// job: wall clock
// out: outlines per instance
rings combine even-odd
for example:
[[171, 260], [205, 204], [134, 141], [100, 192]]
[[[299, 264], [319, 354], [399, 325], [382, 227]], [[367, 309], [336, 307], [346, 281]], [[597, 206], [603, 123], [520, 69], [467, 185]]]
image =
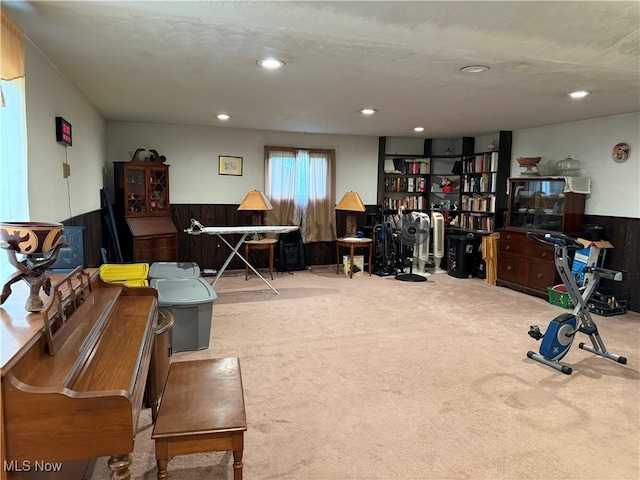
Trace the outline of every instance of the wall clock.
[[61, 117], [55, 117], [56, 129], [56, 140], [57, 142], [66, 146], [72, 146], [72, 127], [70, 123]]
[[612, 153], [612, 157], [614, 161], [618, 163], [622, 163], [626, 161], [629, 157], [630, 153], [630, 148], [628, 144], [624, 143], [617, 143], [613, 148]]

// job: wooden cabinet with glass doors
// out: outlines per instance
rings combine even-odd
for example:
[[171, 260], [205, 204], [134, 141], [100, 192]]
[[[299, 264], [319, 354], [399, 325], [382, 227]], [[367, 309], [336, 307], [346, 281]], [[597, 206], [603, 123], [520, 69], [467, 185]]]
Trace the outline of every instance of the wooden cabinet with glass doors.
[[161, 163], [138, 161], [114, 162], [115, 198], [117, 208], [126, 217], [144, 216], [169, 215], [170, 211], [169, 196], [169, 177], [168, 172], [169, 166]]
[[586, 194], [589, 188], [589, 179], [583, 178], [576, 179], [570, 183], [564, 177], [519, 177], [508, 179], [509, 192], [508, 207], [505, 228], [501, 230], [498, 260], [497, 285], [509, 287], [546, 298], [548, 296], [547, 287], [557, 284], [560, 280], [554, 261], [554, 249], [537, 243], [526, 235], [528, 231], [552, 233], [556, 232], [576, 236], [582, 231]]
[[117, 213], [118, 231], [124, 261], [177, 261], [177, 230], [170, 216], [169, 185], [169, 165], [154, 162], [133, 160], [128, 162], [114, 162], [115, 212]]

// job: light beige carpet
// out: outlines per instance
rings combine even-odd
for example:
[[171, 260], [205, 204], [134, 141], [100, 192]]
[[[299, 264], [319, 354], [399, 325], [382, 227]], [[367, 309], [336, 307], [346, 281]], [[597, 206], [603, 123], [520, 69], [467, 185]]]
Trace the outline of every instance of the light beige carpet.
[[[254, 275], [245, 283], [244, 272], [225, 272], [217, 284], [209, 349], [175, 354], [172, 361], [237, 355], [241, 360], [248, 425], [245, 437], [244, 470], [246, 480], [283, 479], [287, 480], [532, 479], [640, 479], [640, 315], [635, 313], [611, 317], [595, 317], [608, 350], [628, 357], [628, 365], [621, 365], [579, 349], [576, 342], [589, 340], [581, 334], [565, 359], [575, 370], [570, 377], [525, 357], [528, 350], [537, 350], [540, 344], [526, 335], [530, 325], [538, 324], [544, 332], [550, 320], [565, 311], [535, 297], [488, 284], [478, 279], [459, 279], [443, 274], [430, 276], [426, 283], [408, 283], [375, 276], [349, 279], [330, 266], [277, 276], [272, 283], [280, 292], [277, 296]], [[169, 462], [170, 479], [233, 479], [230, 453], [214, 453], [176, 457]], [[156, 479], [149, 409], [141, 417], [131, 478]], [[92, 479], [108, 479], [109, 473], [105, 459], [98, 459]]]

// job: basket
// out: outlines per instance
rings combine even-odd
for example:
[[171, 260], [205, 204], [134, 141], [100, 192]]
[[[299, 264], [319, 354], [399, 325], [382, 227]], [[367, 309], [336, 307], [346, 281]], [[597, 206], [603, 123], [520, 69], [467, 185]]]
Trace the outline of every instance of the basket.
[[564, 285], [557, 285], [552, 287], [551, 286], [547, 287], [549, 300], [549, 303], [566, 309], [570, 309], [574, 308], [573, 302], [568, 293]]
[[517, 161], [520, 166], [522, 167], [535, 166], [541, 159], [540, 155], [539, 157], [517, 157]]
[[627, 296], [626, 292], [602, 289], [603, 288], [597, 288], [593, 293], [588, 303], [589, 312], [604, 316], [609, 316], [625, 314], [627, 311]]
[[148, 286], [149, 265], [146, 263], [135, 263], [131, 264], [104, 264], [100, 266], [99, 271], [102, 279], [107, 282], [116, 283], [124, 283], [129, 286]]

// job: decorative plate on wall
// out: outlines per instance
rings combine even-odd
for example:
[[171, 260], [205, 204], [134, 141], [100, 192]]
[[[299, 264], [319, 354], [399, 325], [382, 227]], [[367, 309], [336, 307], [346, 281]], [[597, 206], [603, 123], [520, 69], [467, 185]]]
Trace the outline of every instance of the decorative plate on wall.
[[630, 152], [630, 148], [628, 144], [624, 143], [619, 143], [614, 146], [612, 153], [612, 157], [614, 161], [620, 163], [625, 162], [629, 158]]

